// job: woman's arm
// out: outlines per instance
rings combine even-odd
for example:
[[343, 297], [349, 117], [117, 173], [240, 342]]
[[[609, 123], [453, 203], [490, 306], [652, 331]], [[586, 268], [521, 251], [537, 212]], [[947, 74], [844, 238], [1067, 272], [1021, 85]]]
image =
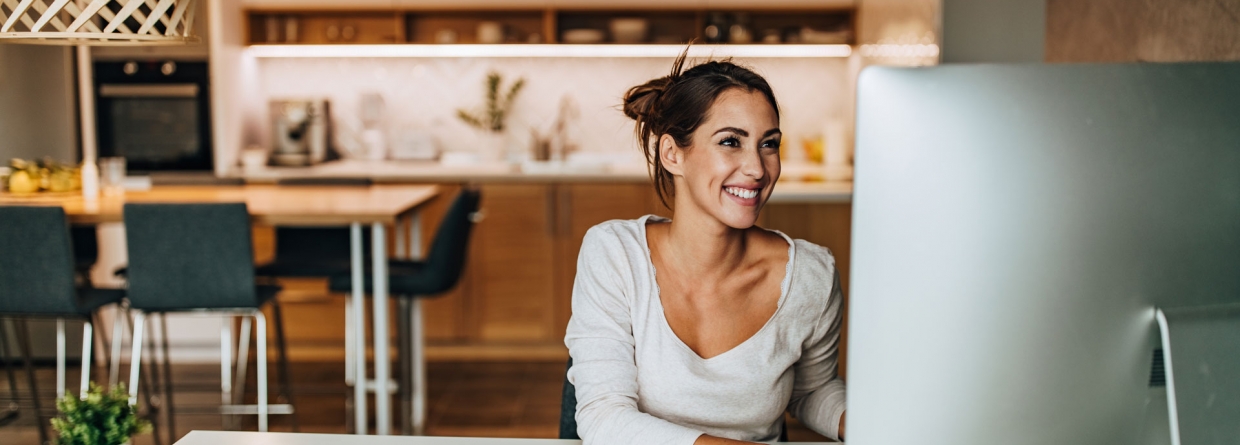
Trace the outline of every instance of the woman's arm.
[[794, 386], [789, 408], [791, 413], [816, 432], [837, 440], [843, 437], [843, 424], [845, 405], [845, 384], [837, 375], [838, 346], [843, 310], [843, 298], [839, 283], [839, 278], [832, 259], [825, 266], [830, 268], [833, 282], [824, 310], [820, 313], [813, 333], [805, 345], [801, 359], [794, 366]]
[[580, 252], [572, 299], [572, 313], [565, 340], [574, 362], [567, 376], [575, 387], [578, 403], [576, 417], [579, 432], [585, 444], [693, 444], [704, 433], [640, 412], [637, 406], [637, 369], [635, 363], [635, 347], [629, 301], [624, 292], [634, 292], [629, 261], [618, 237], [606, 227], [594, 227], [587, 232]]

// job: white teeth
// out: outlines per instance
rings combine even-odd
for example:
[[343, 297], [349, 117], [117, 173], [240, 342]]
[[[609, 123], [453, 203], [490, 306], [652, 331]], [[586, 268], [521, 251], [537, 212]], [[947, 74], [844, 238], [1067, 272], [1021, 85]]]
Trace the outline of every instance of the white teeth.
[[740, 197], [744, 199], [749, 199], [753, 198], [757, 196], [758, 192], [757, 190], [750, 190], [741, 188], [733, 187], [725, 187], [725, 191], [735, 196]]

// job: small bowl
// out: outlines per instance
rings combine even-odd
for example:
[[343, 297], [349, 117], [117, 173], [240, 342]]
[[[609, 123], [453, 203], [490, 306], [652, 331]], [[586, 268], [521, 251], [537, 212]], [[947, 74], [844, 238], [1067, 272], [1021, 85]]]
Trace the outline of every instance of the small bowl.
[[302, 153], [296, 154], [276, 153], [271, 156], [274, 164], [280, 166], [306, 166], [310, 164], [310, 155]]
[[637, 18], [617, 18], [610, 21], [610, 26], [613, 42], [630, 44], [636, 43], [646, 42], [649, 22], [645, 19]]
[[606, 37], [604, 31], [596, 29], [584, 28], [579, 29], [570, 29], [563, 32], [562, 39], [563, 43], [586, 44], [599, 43], [603, 42]]

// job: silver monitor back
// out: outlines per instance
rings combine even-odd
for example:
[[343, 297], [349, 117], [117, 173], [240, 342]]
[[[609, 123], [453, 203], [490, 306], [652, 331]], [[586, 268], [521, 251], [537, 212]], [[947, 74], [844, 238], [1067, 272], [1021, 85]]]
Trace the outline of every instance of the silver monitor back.
[[1153, 307], [1240, 302], [1240, 64], [1060, 65], [959, 65], [917, 69], [868, 68], [859, 83], [849, 346], [848, 443], [857, 445], [898, 444], [1114, 444], [1169, 443], [1164, 391], [1150, 387], [1152, 354], [1159, 343]]

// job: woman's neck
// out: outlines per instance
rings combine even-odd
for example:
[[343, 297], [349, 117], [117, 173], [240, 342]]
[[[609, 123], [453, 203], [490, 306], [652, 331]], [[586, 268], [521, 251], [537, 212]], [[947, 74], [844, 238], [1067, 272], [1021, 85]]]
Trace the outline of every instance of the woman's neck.
[[662, 244], [663, 256], [684, 273], [703, 278], [727, 273], [740, 267], [745, 259], [747, 248], [746, 230], [730, 227], [708, 214], [699, 210], [679, 207], [686, 210], [676, 213], [670, 224]]

